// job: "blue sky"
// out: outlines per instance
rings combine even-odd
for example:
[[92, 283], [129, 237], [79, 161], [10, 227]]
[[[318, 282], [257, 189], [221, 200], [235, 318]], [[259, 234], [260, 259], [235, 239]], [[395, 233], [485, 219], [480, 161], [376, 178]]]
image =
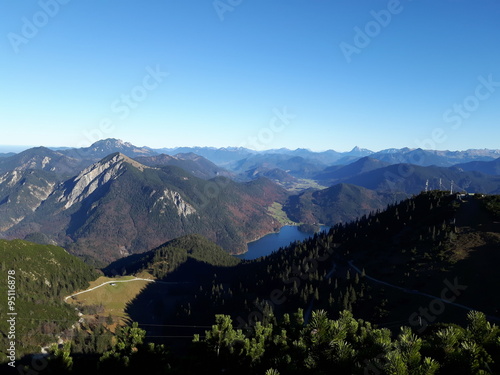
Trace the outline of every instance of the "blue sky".
[[374, 150], [395, 147], [461, 150], [472, 148], [500, 148], [500, 4], [495, 0], [279, 0], [151, 0], [147, 1], [113, 0], [42, 0], [37, 2], [1, 1], [0, 9], [0, 145], [85, 146], [101, 138], [119, 138], [140, 146], [163, 147], [188, 146], [244, 146], [257, 149], [296, 148], [348, 150], [357, 145]]

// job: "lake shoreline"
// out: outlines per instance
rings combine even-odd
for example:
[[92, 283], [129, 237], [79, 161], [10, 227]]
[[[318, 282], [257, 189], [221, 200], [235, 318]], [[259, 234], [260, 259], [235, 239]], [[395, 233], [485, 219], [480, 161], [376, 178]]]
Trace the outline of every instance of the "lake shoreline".
[[319, 226], [319, 230], [314, 232], [312, 231], [305, 231], [301, 230], [301, 225], [286, 225], [280, 228], [280, 230], [276, 232], [271, 232], [253, 241], [247, 242], [247, 251], [241, 254], [233, 254], [238, 258], [244, 260], [250, 260], [271, 254], [271, 253], [289, 245], [296, 241], [302, 241], [312, 236], [316, 233], [327, 230], [331, 227], [327, 226]]

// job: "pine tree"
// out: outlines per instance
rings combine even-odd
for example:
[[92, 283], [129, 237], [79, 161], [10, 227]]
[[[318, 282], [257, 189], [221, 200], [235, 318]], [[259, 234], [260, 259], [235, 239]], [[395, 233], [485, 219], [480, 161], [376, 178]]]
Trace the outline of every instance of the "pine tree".
[[73, 359], [71, 355], [71, 342], [67, 341], [69, 342], [65, 342], [62, 348], [57, 348], [57, 346], [52, 346], [52, 355], [48, 361], [49, 369], [49, 373], [58, 374], [67, 373], [71, 373], [73, 366]]

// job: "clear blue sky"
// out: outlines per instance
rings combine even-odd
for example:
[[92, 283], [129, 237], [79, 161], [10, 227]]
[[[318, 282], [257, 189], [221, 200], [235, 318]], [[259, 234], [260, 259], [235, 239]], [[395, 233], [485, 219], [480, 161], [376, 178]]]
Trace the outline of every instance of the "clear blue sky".
[[389, 147], [416, 147], [457, 150], [472, 148], [500, 148], [500, 5], [497, 0], [257, 0], [150, 0], [146, 1], [116, 0], [43, 0], [38, 1], [1, 1], [0, 9], [0, 145], [82, 146], [101, 138], [119, 138], [137, 145], [156, 147], [194, 146], [246, 146], [252, 148], [298, 148], [347, 150], [357, 145], [377, 151]]

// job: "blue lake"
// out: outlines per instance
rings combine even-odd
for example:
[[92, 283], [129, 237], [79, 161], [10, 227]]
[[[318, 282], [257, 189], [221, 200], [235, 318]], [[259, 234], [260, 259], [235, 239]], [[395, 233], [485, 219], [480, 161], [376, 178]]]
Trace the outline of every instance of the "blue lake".
[[[313, 233], [307, 233], [299, 230], [298, 226], [285, 226], [277, 233], [271, 233], [255, 241], [248, 243], [248, 251], [244, 254], [236, 256], [241, 259], [251, 260], [263, 256], [268, 255], [274, 251], [278, 250], [279, 248], [288, 246], [291, 242], [303, 240], [315, 234]], [[322, 230], [327, 230], [330, 228], [325, 226], [320, 228]]]

